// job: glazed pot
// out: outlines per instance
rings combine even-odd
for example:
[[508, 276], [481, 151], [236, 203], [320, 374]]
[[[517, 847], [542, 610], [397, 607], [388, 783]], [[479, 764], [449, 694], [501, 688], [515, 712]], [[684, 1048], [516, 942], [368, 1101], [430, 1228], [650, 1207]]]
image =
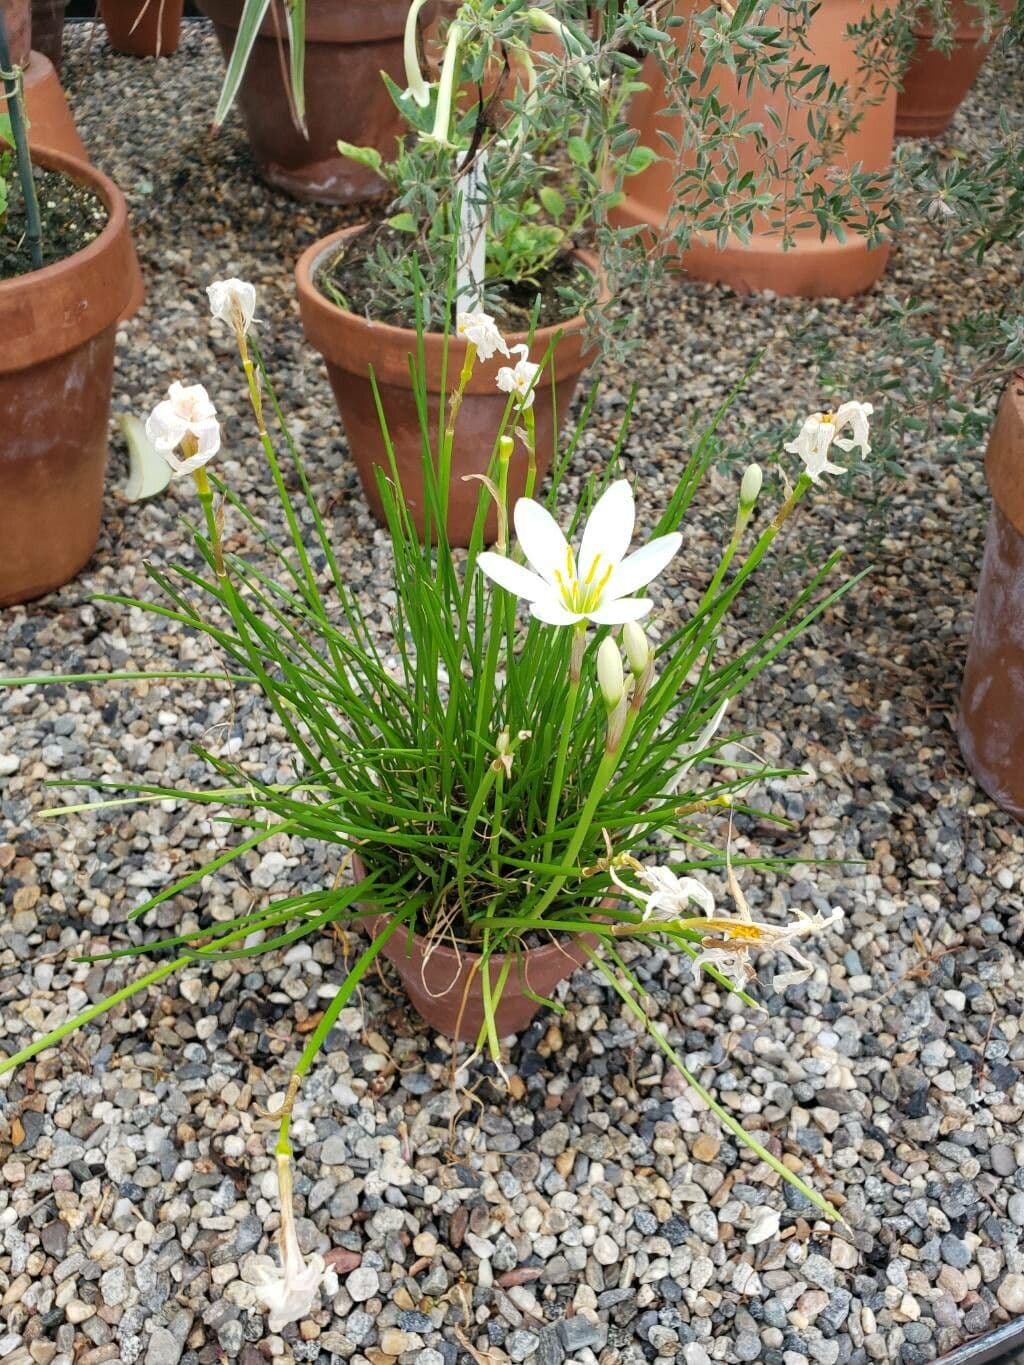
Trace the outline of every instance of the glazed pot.
[[[338, 153], [337, 140], [377, 148], [387, 160], [393, 157], [404, 124], [380, 75], [383, 70], [404, 87], [403, 36], [410, 0], [308, 0], [306, 15], [305, 89], [308, 138], [293, 123], [283, 74], [282, 45], [286, 31], [282, 0], [272, 0], [247, 64], [238, 97], [253, 155], [263, 180], [300, 200], [340, 204], [359, 202], [383, 193], [387, 185], [371, 170]], [[242, 8], [241, 0], [199, 0], [200, 9], [211, 19], [226, 60], [234, 47]]]
[[1002, 809], [1024, 821], [1024, 574], [1024, 370], [1011, 378], [990, 438], [985, 467], [993, 504], [989, 523], [960, 702], [958, 735], [963, 757], [980, 785]]
[[[337, 306], [318, 290], [315, 278], [342, 243], [364, 229], [354, 226], [315, 242], [300, 258], [296, 270], [301, 316], [306, 336], [324, 358], [349, 445], [368, 501], [377, 519], [385, 519], [374, 469], [390, 469], [370, 377], [371, 366], [376, 380], [407, 505], [419, 530], [423, 530], [424, 501], [420, 420], [408, 360], [418, 352], [417, 332], [377, 322]], [[449, 498], [448, 538], [451, 545], [468, 545], [482, 488], [470, 475], [486, 475], [506, 404], [506, 395], [496, 388], [495, 376], [505, 357], [495, 355], [490, 362], [477, 362], [467, 388], [455, 430]], [[548, 365], [534, 387], [538, 483], [550, 467], [558, 436], [558, 423], [566, 414], [590, 355], [584, 344], [582, 317], [575, 317], [559, 327], [537, 328], [531, 346], [531, 358], [539, 363], [554, 342], [554, 379]], [[449, 397], [466, 356], [466, 343], [453, 335], [448, 341], [446, 393], [442, 396], [443, 334], [430, 332], [423, 337], [428, 416], [432, 450], [436, 450], [442, 397]], [[517, 440], [509, 470], [508, 506], [526, 491], [527, 461], [522, 442]], [[490, 513], [484, 533], [492, 541], [497, 531], [496, 518]], [[505, 337], [510, 346], [528, 341], [525, 334]]]
[[[972, 87], [995, 40], [997, 32], [986, 42], [983, 38], [983, 25], [978, 8], [966, 0], [952, 0], [952, 18], [954, 26], [953, 49], [947, 54], [933, 46], [934, 26], [926, 12], [922, 13], [914, 29], [916, 44], [903, 78], [902, 87], [897, 99], [896, 134], [901, 137], [932, 138], [941, 135], [949, 126], [957, 109]], [[1012, 7], [1012, 0], [999, 0], [1004, 16], [1008, 17]]]
[[99, 236], [76, 254], [40, 270], [0, 282], [0, 409], [4, 419], [0, 427], [0, 606], [28, 600], [67, 582], [91, 557], [98, 534], [102, 504], [117, 319], [130, 301], [134, 259], [124, 198], [112, 181], [88, 164], [48, 150], [37, 155], [37, 162], [90, 187], [104, 202], [110, 216]]
[[100, 0], [100, 10], [111, 46], [117, 52], [142, 57], [171, 55], [178, 49], [184, 0]]
[[[673, 263], [694, 278], [725, 283], [742, 292], [769, 290], [781, 295], [845, 298], [870, 288], [883, 273], [888, 255], [887, 244], [869, 248], [865, 238], [850, 231], [843, 243], [832, 236], [821, 242], [817, 227], [795, 228], [795, 243], [787, 251], [767, 220], [760, 220], [747, 243], [734, 236], [721, 249], [711, 234], [696, 233], [680, 258], [666, 242], [662, 247]], [[830, 171], [841, 173], [858, 162], [866, 172], [882, 171], [889, 165], [893, 148], [896, 93], [865, 77], [846, 27], [864, 20], [863, 0], [829, 0], [817, 9], [804, 35], [810, 51], [800, 55], [811, 65], [827, 64], [834, 82], [850, 81], [851, 90], [863, 92], [860, 123], [846, 136], [839, 160], [815, 179], [827, 185]], [[648, 55], [641, 76], [649, 87], [633, 97], [628, 114], [643, 143], [662, 158], [625, 183], [626, 198], [610, 213], [614, 224], [645, 230], [655, 245], [676, 219], [675, 183], [680, 172], [693, 164], [692, 152], [683, 149], [677, 162], [660, 133], [668, 133], [681, 147], [683, 136], [682, 118], [661, 113], [672, 100], [656, 60]], [[813, 135], [799, 110], [789, 111], [783, 89], [772, 92], [757, 84], [747, 92], [724, 70], [699, 93], [715, 92], [725, 108], [761, 125], [769, 137], [774, 136], [773, 116], [788, 122], [795, 142]], [[739, 156], [742, 171], [761, 175], [762, 162], [752, 137], [745, 138]], [[687, 20], [705, 8], [703, 0], [678, 0], [675, 12]], [[690, 25], [686, 22], [671, 31], [682, 50], [687, 44]], [[785, 24], [785, 17], [768, 12], [762, 22]], [[783, 185], [785, 168], [780, 168], [779, 193]]]
[[0, 10], [3, 14], [12, 65], [24, 68], [28, 60], [31, 47], [31, 7], [30, 0], [0, 0]]

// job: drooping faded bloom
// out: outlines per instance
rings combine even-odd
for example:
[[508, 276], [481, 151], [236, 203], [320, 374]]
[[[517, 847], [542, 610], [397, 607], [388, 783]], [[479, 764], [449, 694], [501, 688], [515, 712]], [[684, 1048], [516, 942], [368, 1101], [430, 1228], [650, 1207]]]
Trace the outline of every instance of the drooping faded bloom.
[[635, 521], [634, 495], [627, 481], [621, 479], [610, 486], [594, 506], [585, 527], [577, 558], [551, 514], [535, 500], [524, 498], [517, 501], [514, 512], [516, 532], [529, 568], [502, 554], [487, 551], [478, 556], [477, 564], [490, 579], [528, 602], [533, 616], [549, 625], [571, 625], [588, 619], [598, 624], [617, 625], [644, 617], [654, 605], [651, 599], [630, 596], [662, 572], [681, 546], [681, 536], [674, 532], [656, 539], [627, 556]]
[[689, 916], [693, 905], [698, 905], [709, 917], [714, 914], [715, 906], [714, 899], [709, 889], [693, 877], [679, 877], [666, 866], [637, 867], [637, 874], [649, 891], [644, 904], [643, 919], [678, 920]]
[[512, 353], [518, 353], [520, 357], [513, 366], [504, 366], [499, 369], [496, 376], [497, 387], [503, 392], [515, 395], [520, 409], [524, 410], [532, 407], [535, 395], [535, 382], [541, 367], [528, 360], [529, 348], [526, 344], [518, 343], [511, 348]]
[[508, 357], [509, 349], [493, 318], [484, 311], [458, 313], [456, 324], [456, 332], [459, 337], [475, 347], [479, 360], [488, 361], [496, 351]]
[[701, 951], [693, 962], [695, 980], [705, 964], [715, 965], [737, 986], [754, 974], [748, 959], [748, 953], [760, 951], [785, 954], [797, 964], [797, 970], [776, 974], [772, 982], [777, 991], [810, 978], [814, 966], [796, 945], [798, 940], [816, 936], [843, 919], [843, 910], [837, 907], [827, 915], [809, 915], [799, 910], [794, 911], [795, 918], [785, 925], [775, 925], [742, 916], [718, 916], [710, 914], [704, 919], [679, 920], [679, 928], [697, 930], [701, 935]]
[[[178, 476], [189, 474], [207, 464], [220, 448], [220, 427], [214, 406], [202, 384], [185, 386], [176, 380], [170, 385], [167, 398], [157, 405], [147, 420], [145, 428], [148, 439]], [[185, 458], [180, 460], [175, 453], [180, 447]]]
[[216, 319], [224, 322], [237, 333], [245, 335], [249, 331], [254, 319], [256, 302], [256, 290], [251, 283], [235, 278], [217, 281], [206, 287], [212, 316]]
[[279, 1332], [289, 1323], [302, 1321], [310, 1314], [324, 1284], [333, 1293], [337, 1288], [337, 1278], [333, 1271], [329, 1271], [322, 1256], [315, 1254], [306, 1261], [299, 1247], [295, 1228], [290, 1157], [278, 1153], [277, 1168], [280, 1203], [280, 1219], [279, 1244], [281, 1259], [281, 1270], [267, 1271], [254, 1289], [268, 1312], [268, 1327], [273, 1334]]
[[[839, 406], [835, 412], [815, 412], [806, 417], [800, 432], [794, 441], [785, 444], [784, 450], [803, 459], [807, 475], [816, 483], [824, 473], [843, 473], [843, 468], [830, 462], [828, 457], [833, 445], [846, 452], [859, 445], [862, 457], [866, 457], [870, 452], [869, 433], [869, 418], [873, 412], [873, 404], [850, 401]], [[852, 431], [851, 437], [842, 437], [839, 433], [848, 428]]]

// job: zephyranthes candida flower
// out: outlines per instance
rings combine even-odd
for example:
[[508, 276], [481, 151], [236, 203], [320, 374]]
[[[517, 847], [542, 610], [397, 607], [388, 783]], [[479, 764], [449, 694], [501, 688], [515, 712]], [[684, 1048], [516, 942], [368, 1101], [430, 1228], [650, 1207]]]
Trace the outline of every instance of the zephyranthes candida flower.
[[484, 311], [458, 313], [456, 324], [456, 332], [458, 336], [475, 347], [479, 360], [488, 361], [497, 351], [506, 356], [510, 355], [508, 347], [493, 318]]
[[[178, 476], [188, 474], [205, 465], [220, 449], [220, 427], [214, 406], [203, 385], [184, 386], [176, 380], [170, 385], [167, 398], [157, 405], [146, 422], [146, 436]], [[175, 453], [180, 446], [186, 458], [180, 460]]]
[[[807, 475], [817, 483], [823, 473], [843, 473], [843, 468], [830, 462], [828, 458], [832, 445], [847, 451], [858, 445], [863, 458], [870, 453], [868, 420], [873, 411], [872, 404], [850, 401], [839, 406], [835, 411], [811, 413], [805, 420], [797, 439], [784, 445], [785, 450], [800, 457], [804, 462]], [[851, 437], [841, 437], [839, 433], [848, 428], [852, 431]]]
[[511, 348], [512, 353], [518, 353], [520, 357], [513, 366], [504, 366], [499, 369], [496, 376], [497, 387], [503, 392], [515, 395], [520, 409], [526, 409], [532, 407], [535, 395], [535, 385], [540, 366], [528, 360], [529, 348], [526, 344], [518, 343]]
[[617, 625], [644, 617], [654, 605], [651, 599], [630, 596], [661, 573], [681, 546], [681, 536], [674, 532], [654, 540], [627, 556], [635, 521], [634, 495], [627, 481], [620, 480], [611, 484], [593, 508], [585, 527], [577, 558], [551, 514], [540, 503], [524, 498], [515, 503], [514, 520], [519, 543], [530, 567], [526, 567], [507, 556], [492, 552], [479, 554], [477, 564], [490, 579], [529, 602], [532, 615], [552, 625], [570, 625], [588, 619], [598, 624]]
[[248, 333], [254, 319], [256, 300], [256, 289], [251, 283], [235, 278], [216, 281], [206, 288], [212, 316], [216, 319], [224, 322], [239, 334]]
[[337, 1290], [337, 1279], [333, 1271], [329, 1271], [322, 1256], [315, 1254], [306, 1261], [301, 1252], [296, 1235], [293, 1206], [290, 1158], [280, 1153], [276, 1156], [281, 1216], [279, 1237], [281, 1271], [267, 1271], [255, 1286], [257, 1294], [269, 1312], [268, 1325], [272, 1333], [280, 1332], [289, 1323], [301, 1321], [309, 1316], [320, 1294], [321, 1286], [326, 1285], [331, 1293]]

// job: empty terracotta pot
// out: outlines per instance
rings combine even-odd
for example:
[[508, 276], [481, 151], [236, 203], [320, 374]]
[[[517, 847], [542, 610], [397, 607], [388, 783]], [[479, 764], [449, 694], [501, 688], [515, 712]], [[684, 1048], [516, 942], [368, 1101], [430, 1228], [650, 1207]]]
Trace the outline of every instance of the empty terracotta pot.
[[[666, 242], [664, 249], [678, 266], [696, 279], [723, 282], [742, 292], [769, 290], [781, 295], [845, 298], [868, 289], [883, 273], [888, 255], [887, 244], [870, 249], [863, 237], [850, 231], [843, 243], [832, 237], [821, 242], [817, 227], [795, 229], [795, 244], [787, 250], [767, 219], [759, 221], [748, 243], [733, 237], [721, 249], [710, 234], [696, 233], [681, 259]], [[851, 90], [863, 92], [860, 124], [845, 137], [840, 159], [815, 177], [819, 183], [828, 183], [828, 175], [860, 163], [864, 171], [882, 171], [889, 165], [893, 149], [896, 94], [865, 75], [846, 28], [865, 19], [864, 0], [829, 0], [817, 9], [804, 35], [810, 50], [800, 55], [809, 65], [827, 64], [834, 82], [850, 81]], [[663, 158], [625, 182], [626, 198], [610, 215], [617, 225], [645, 229], [656, 242], [677, 219], [676, 181], [681, 170], [693, 165], [693, 152], [683, 147], [683, 120], [661, 113], [672, 100], [657, 61], [648, 56], [642, 74], [649, 87], [632, 98], [630, 117], [643, 143]], [[726, 109], [760, 124], [769, 138], [777, 136], [771, 115], [789, 123], [791, 135], [798, 142], [811, 135], [805, 113], [789, 110], [783, 89], [771, 91], [757, 84], [748, 92], [724, 70], [694, 95], [695, 99], [714, 91]], [[752, 137], [747, 137], [739, 150], [741, 170], [760, 176], [764, 167]], [[677, 0], [676, 13], [688, 19], [705, 8], [703, 0]], [[688, 44], [689, 24], [671, 30], [681, 50]], [[682, 148], [677, 161], [661, 136], [663, 130]], [[768, 11], [762, 22], [785, 26], [785, 14]], [[785, 174], [776, 181], [782, 197]], [[869, 104], [868, 97], [882, 96], [879, 103]]]
[[178, 49], [184, 0], [100, 0], [100, 10], [111, 46], [116, 52], [142, 57], [171, 55]]
[[0, 0], [0, 11], [3, 15], [12, 64], [19, 67], [24, 67], [28, 61], [31, 44], [31, 0]]
[[[337, 140], [378, 148], [386, 159], [392, 159], [403, 124], [380, 75], [383, 70], [404, 87], [403, 36], [410, 0], [309, 0], [306, 11], [305, 77], [307, 137], [293, 123], [283, 73], [287, 65], [286, 30], [282, 0], [273, 0], [248, 60], [238, 97], [254, 158], [263, 180], [299, 199], [327, 203], [356, 203], [381, 194], [387, 186], [374, 172], [338, 154]], [[226, 60], [234, 47], [242, 8], [241, 0], [199, 0], [200, 8], [211, 19]]]
[[[915, 29], [916, 46], [903, 77], [903, 87], [898, 95], [896, 115], [896, 135], [904, 137], [933, 138], [946, 131], [957, 109], [972, 87], [995, 40], [995, 32], [987, 42], [983, 38], [983, 24], [977, 7], [966, 0], [952, 0], [952, 16], [955, 28], [954, 46], [948, 55], [933, 46], [934, 28], [925, 10], [921, 13]], [[1012, 0], [1000, 0], [1004, 16], [1008, 17], [1012, 7]]]
[[67, 582], [89, 560], [97, 540], [103, 496], [116, 324], [130, 297], [134, 259], [124, 198], [112, 181], [88, 164], [51, 151], [38, 153], [37, 162], [89, 186], [104, 202], [110, 216], [100, 235], [75, 255], [39, 270], [0, 283], [0, 413], [0, 606], [28, 600]]
[[[326, 359], [328, 374], [365, 495], [377, 519], [385, 518], [374, 469], [391, 471], [370, 379], [371, 366], [376, 379], [405, 498], [417, 526], [422, 532], [424, 508], [421, 429], [409, 369], [409, 357], [418, 351], [416, 331], [375, 322], [337, 306], [320, 292], [315, 281], [322, 266], [330, 260], [340, 244], [363, 229], [354, 226], [315, 242], [300, 258], [296, 270], [301, 316], [307, 338]], [[507, 399], [496, 387], [495, 375], [506, 359], [496, 354], [489, 363], [477, 362], [466, 392], [455, 430], [449, 498], [448, 534], [451, 545], [468, 545], [481, 492], [480, 482], [467, 476], [486, 475]], [[584, 346], [582, 317], [575, 317], [559, 327], [538, 328], [531, 344], [531, 358], [539, 364], [559, 333], [554, 352], [554, 382], [548, 366], [535, 387], [535, 410], [538, 484], [550, 466], [558, 437], [558, 423], [564, 418], [590, 356]], [[442, 398], [443, 334], [429, 332], [424, 338], [425, 378], [432, 449], [436, 450]], [[509, 471], [508, 500], [510, 507], [526, 488], [527, 462], [522, 443], [517, 441]], [[446, 399], [455, 384], [466, 354], [466, 343], [453, 335], [448, 342]], [[496, 518], [491, 514], [484, 532], [492, 540], [497, 532]], [[506, 336], [509, 345], [527, 341], [525, 334]]]
[[986, 474], [993, 501], [980, 577], [973, 626], [960, 701], [958, 733], [962, 753], [977, 782], [1000, 807], [1024, 821], [1024, 530], [1024, 373], [1014, 375], [1003, 398], [986, 455]]

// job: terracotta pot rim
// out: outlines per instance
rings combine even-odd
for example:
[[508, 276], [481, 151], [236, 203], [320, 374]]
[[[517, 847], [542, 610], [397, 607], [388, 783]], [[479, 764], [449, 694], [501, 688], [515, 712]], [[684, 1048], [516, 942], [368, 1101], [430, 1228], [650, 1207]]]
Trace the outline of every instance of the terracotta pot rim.
[[[12, 316], [29, 304], [30, 296], [41, 294], [64, 277], [88, 273], [92, 266], [105, 255], [118, 250], [118, 243], [128, 235], [127, 205], [122, 192], [112, 180], [88, 162], [53, 149], [33, 149], [33, 162], [87, 186], [99, 196], [107, 210], [107, 221], [96, 238], [78, 251], [37, 271], [30, 271], [0, 282], [0, 322], [8, 311]], [[117, 321], [130, 300], [132, 281], [128, 273], [121, 277], [121, 289], [104, 291], [95, 308], [83, 307], [75, 318], [61, 327], [34, 327], [30, 335], [14, 336], [0, 352], [0, 373], [14, 372], [68, 351], [98, 335]]]
[[[372, 339], [380, 350], [401, 350], [402, 354], [414, 352], [418, 341], [416, 329], [370, 319], [359, 313], [341, 307], [328, 298], [315, 286], [315, 275], [320, 264], [338, 244], [364, 231], [369, 223], [363, 222], [339, 230], [315, 241], [303, 251], [295, 267], [295, 276], [308, 338], [331, 362], [353, 373], [365, 374], [366, 364], [371, 358], [366, 350], [338, 343], [334, 335], [343, 333], [348, 337], [360, 336], [364, 342]], [[585, 320], [580, 313], [564, 321], [537, 328], [533, 334], [533, 347], [545, 350], [557, 340], [567, 344], [582, 358]], [[466, 392], [489, 392], [493, 387], [493, 375], [489, 372], [505, 359], [497, 355], [491, 363], [476, 368]], [[429, 330], [423, 336], [425, 358], [428, 363], [439, 360], [444, 348], [445, 333]], [[449, 371], [453, 370], [452, 360], [460, 364], [468, 345], [454, 334], [448, 334]], [[591, 253], [576, 249], [572, 254], [596, 274], [597, 263]], [[505, 335], [509, 345], [526, 344], [529, 333], [517, 332]], [[351, 360], [352, 349], [359, 349], [359, 362]]]

